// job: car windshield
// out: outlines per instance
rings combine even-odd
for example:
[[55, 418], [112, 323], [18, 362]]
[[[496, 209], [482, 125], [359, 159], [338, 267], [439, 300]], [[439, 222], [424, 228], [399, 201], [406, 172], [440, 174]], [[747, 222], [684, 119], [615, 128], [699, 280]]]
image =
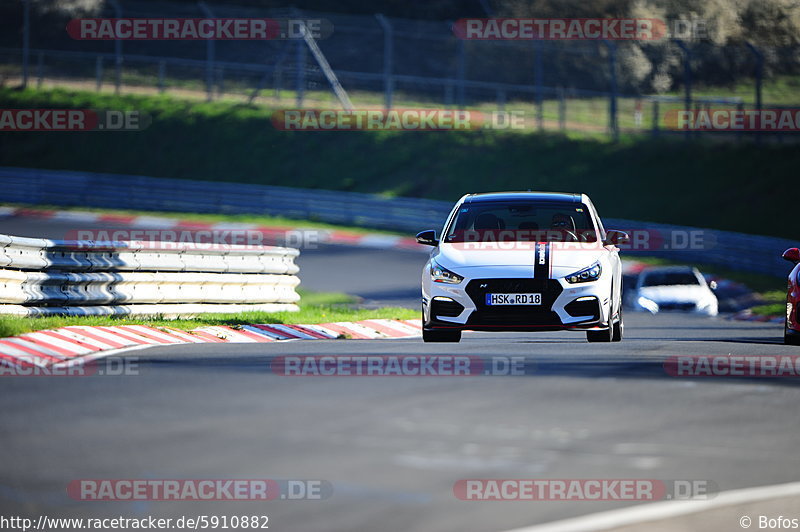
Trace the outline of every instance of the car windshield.
[[700, 283], [696, 275], [690, 271], [681, 271], [679, 272], [653, 272], [646, 274], [646, 275], [641, 286], [657, 286], [680, 285], [699, 285]]
[[565, 242], [597, 242], [596, 232], [587, 207], [583, 204], [569, 203], [537, 203], [517, 201], [518, 202], [482, 202], [462, 205], [448, 229], [445, 241], [451, 243], [460, 242], [507, 241], [542, 242], [548, 241]]

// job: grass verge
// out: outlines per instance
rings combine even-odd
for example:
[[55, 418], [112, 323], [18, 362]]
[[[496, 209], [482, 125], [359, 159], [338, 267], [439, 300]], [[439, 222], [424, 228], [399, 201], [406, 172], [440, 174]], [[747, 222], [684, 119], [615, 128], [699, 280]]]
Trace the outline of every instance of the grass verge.
[[355, 298], [346, 294], [310, 292], [298, 289], [301, 295], [300, 311], [271, 313], [261, 312], [249, 312], [233, 314], [209, 314], [191, 318], [167, 319], [156, 317], [149, 319], [141, 318], [89, 316], [85, 317], [47, 317], [33, 318], [10, 316], [0, 316], [0, 337], [14, 336], [34, 331], [75, 325], [92, 326], [130, 325], [167, 326], [185, 330], [190, 330], [198, 327], [223, 325], [235, 327], [247, 324], [260, 323], [312, 324], [341, 321], [357, 321], [367, 319], [415, 319], [419, 317], [419, 312], [411, 309], [389, 307], [371, 310], [354, 308]]
[[118, 96], [82, 91], [0, 89], [0, 108], [87, 108], [143, 111], [152, 117], [152, 125], [139, 132], [0, 132], [0, 158], [4, 165], [143, 175], [234, 183], [251, 183], [432, 198], [454, 201], [464, 193], [503, 190], [579, 191], [589, 194], [604, 216], [795, 238], [795, 207], [786, 191], [786, 179], [800, 164], [800, 152], [794, 143], [744, 143], [624, 138], [620, 143], [591, 139], [578, 140], [556, 133], [486, 130], [450, 132], [376, 131], [328, 132], [279, 131], [270, 124], [272, 109], [227, 102], [200, 103], [163, 96]]
[[786, 312], [786, 303], [787, 295], [785, 291], [776, 291], [765, 292], [760, 294], [764, 300], [764, 304], [753, 307], [749, 310], [755, 315], [766, 316], [784, 316]]

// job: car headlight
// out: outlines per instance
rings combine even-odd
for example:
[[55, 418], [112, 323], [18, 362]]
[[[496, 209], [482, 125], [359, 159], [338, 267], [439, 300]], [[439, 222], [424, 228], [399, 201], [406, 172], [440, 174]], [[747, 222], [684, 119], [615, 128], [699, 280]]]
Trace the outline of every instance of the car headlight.
[[654, 314], [658, 313], [660, 308], [657, 303], [643, 296], [639, 296], [637, 300], [637, 304], [642, 308]]
[[579, 283], [595, 281], [601, 276], [602, 269], [599, 262], [591, 266], [566, 277], [566, 281], [570, 283]]
[[435, 261], [431, 260], [430, 272], [433, 282], [451, 284], [460, 284], [464, 279], [464, 277], [457, 274], [442, 267]]

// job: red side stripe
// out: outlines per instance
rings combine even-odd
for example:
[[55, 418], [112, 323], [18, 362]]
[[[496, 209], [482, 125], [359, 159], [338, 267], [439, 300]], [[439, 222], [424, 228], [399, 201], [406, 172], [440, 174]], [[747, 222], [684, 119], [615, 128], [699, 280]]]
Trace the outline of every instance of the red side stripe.
[[334, 323], [325, 323], [319, 325], [335, 331], [341, 334], [345, 334], [350, 336], [356, 339], [370, 339], [370, 337], [356, 331], [351, 330], [343, 327]]
[[20, 208], [16, 210], [15, 216], [33, 217], [42, 218], [49, 218], [56, 215], [56, 211], [50, 210], [44, 210], [24, 208]]
[[63, 327], [67, 330], [87, 337], [97, 341], [115, 348], [119, 348], [126, 347], [126, 345], [117, 342], [92, 333], [90, 329], [80, 329], [76, 327], [70, 327]]
[[39, 339], [27, 336], [21, 336], [19, 338], [28, 342], [41, 346], [58, 353], [63, 355], [67, 357], [74, 357], [79, 354], [74, 351], [68, 351], [60, 347], [46, 342]]
[[264, 343], [273, 341], [272, 339], [262, 335], [249, 331], [242, 329], [234, 329], [230, 327], [225, 326], [221, 326], [222, 328], [230, 330], [234, 333], [238, 333], [255, 340], [260, 343]]
[[288, 339], [295, 339], [300, 337], [292, 334], [286, 331], [280, 330], [265, 324], [259, 324], [253, 326], [257, 328], [276, 335], [281, 338]]
[[129, 224], [134, 222], [138, 218], [137, 216], [125, 215], [107, 214], [103, 214], [98, 217], [98, 221], [107, 222], [113, 222], [125, 224]]
[[85, 348], [95, 352], [104, 350], [103, 349], [94, 345], [87, 343], [81, 341], [59, 333], [54, 331], [42, 330], [44, 331], [36, 331], [42, 334], [76, 345], [80, 347], [85, 347]]
[[[40, 352], [23, 345], [17, 344], [3, 340], [0, 340], [0, 344], [7, 346], [12, 349], [25, 352], [40, 358], [44, 358], [51, 361], [60, 361], [61, 359], [47, 355], [47, 354]], [[1, 356], [7, 356], [5, 355], [0, 355]]]
[[98, 327], [98, 328], [108, 333], [113, 335], [117, 335], [136, 343], [140, 345], [153, 345], [141, 338], [141, 337], [134, 333], [119, 329], [118, 326], [114, 326], [114, 328], [104, 327]]
[[210, 223], [206, 222], [193, 221], [189, 220], [180, 220], [177, 222], [177, 226], [183, 229], [197, 229], [208, 230], [212, 229], [215, 224]]
[[227, 343], [226, 341], [214, 335], [207, 332], [198, 330], [194, 330], [192, 333], [212, 343]]
[[133, 329], [129, 329], [128, 326], [119, 326], [119, 328], [131, 334], [135, 335], [139, 335], [144, 337], [149, 338], [162, 344], [169, 345], [173, 343], [146, 332], [142, 330]]
[[281, 324], [284, 326], [296, 330], [300, 332], [318, 339], [330, 339], [330, 337], [324, 335], [318, 332], [311, 329], [306, 328], [300, 325], [292, 324]]
[[356, 322], [364, 326], [375, 330], [388, 336], [393, 337], [403, 337], [408, 336], [400, 331], [396, 329], [391, 328], [383, 324], [379, 323], [369, 320], [362, 320], [364, 321]]
[[332, 241], [339, 242], [359, 243], [366, 235], [361, 234], [351, 233], [344, 231], [332, 231], [330, 236]]
[[28, 368], [36, 365], [26, 360], [21, 360], [13, 357], [9, 355], [1, 354], [0, 352], [0, 360], [8, 360], [9, 364], [0, 363], [0, 368], [5, 367], [23, 367]]

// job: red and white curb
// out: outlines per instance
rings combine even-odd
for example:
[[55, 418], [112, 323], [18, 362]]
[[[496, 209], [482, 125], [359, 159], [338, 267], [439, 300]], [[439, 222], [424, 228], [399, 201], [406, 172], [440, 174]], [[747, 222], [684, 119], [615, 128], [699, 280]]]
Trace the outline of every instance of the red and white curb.
[[44, 367], [87, 362], [126, 351], [157, 346], [198, 343], [265, 343], [296, 340], [314, 340], [343, 338], [360, 339], [388, 339], [421, 337], [421, 320], [372, 319], [355, 322], [340, 322], [317, 324], [255, 324], [238, 327], [220, 326], [201, 327], [190, 331], [184, 331], [169, 327], [154, 327], [142, 325], [98, 326], [69, 326], [51, 330], [43, 330], [12, 337], [0, 338], [0, 364]]
[[[376, 233], [362, 233], [344, 230], [278, 226], [263, 226], [258, 224], [225, 222], [213, 223], [159, 216], [139, 216], [83, 211], [52, 210], [10, 206], [0, 206], [0, 217], [25, 217], [75, 223], [94, 224], [108, 223], [136, 229], [202, 231], [250, 231], [263, 234], [266, 241], [280, 240], [288, 234], [299, 232], [314, 232], [315, 236], [314, 243], [338, 244], [378, 249], [399, 249], [429, 252], [430, 248], [418, 244], [414, 238]], [[64, 239], [70, 239], [65, 234]]]

